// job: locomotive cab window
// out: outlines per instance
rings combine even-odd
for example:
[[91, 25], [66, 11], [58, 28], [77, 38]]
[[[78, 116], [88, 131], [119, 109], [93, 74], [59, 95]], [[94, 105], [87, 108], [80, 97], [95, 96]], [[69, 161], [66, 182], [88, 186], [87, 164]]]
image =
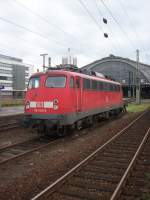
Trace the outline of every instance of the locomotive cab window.
[[64, 88], [66, 84], [66, 77], [64, 76], [49, 76], [46, 80], [45, 86], [49, 88]]
[[34, 77], [30, 78], [28, 86], [28, 89], [37, 88], [39, 87], [40, 78], [38, 77]]

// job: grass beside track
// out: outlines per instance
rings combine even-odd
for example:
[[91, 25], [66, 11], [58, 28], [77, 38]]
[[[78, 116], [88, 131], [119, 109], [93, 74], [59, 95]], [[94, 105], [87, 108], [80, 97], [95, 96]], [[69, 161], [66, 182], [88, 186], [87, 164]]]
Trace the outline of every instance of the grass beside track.
[[2, 107], [6, 107], [15, 106], [20, 106], [24, 104], [24, 100], [22, 99], [7, 99], [5, 100], [1, 100], [1, 102], [0, 102]]
[[134, 103], [130, 103], [129, 105], [128, 103], [127, 110], [129, 112], [141, 112], [149, 108], [150, 108], [150, 103], [144, 103], [138, 104]]

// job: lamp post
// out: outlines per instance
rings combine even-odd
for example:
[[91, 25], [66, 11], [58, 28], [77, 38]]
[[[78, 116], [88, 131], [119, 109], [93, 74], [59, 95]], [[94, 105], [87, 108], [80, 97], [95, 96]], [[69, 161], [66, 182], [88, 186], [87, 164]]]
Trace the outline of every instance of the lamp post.
[[43, 71], [45, 71], [45, 66], [46, 68], [45, 63], [45, 57], [49, 54], [44, 53], [46, 54], [41, 54], [39, 55], [43, 57]]
[[139, 64], [139, 51], [137, 48], [136, 53], [136, 61], [137, 59], [136, 68], [136, 103], [139, 104], [140, 104], [140, 79]]

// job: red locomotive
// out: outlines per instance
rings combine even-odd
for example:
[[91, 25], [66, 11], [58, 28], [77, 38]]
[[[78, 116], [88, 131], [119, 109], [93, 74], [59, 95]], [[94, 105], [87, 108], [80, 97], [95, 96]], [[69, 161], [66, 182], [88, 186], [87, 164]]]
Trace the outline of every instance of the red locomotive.
[[37, 128], [39, 132], [48, 133], [53, 129], [57, 130], [57, 135], [64, 135], [66, 131], [67, 127], [75, 127], [79, 128], [84, 125], [88, 125], [93, 123], [93, 120], [102, 118], [103, 117], [107, 117], [111, 114], [117, 114], [123, 111], [124, 107], [121, 87], [120, 83], [107, 79], [67, 70], [62, 69], [60, 70], [48, 70], [45, 72], [37, 73], [31, 76], [29, 82], [25, 100], [25, 121], [31, 126]]

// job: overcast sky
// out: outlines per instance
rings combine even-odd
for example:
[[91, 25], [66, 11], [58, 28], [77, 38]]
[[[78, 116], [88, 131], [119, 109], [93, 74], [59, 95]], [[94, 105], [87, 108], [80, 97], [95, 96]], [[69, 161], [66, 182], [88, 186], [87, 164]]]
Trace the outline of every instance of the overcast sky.
[[[136, 55], [135, 53], [137, 48], [140, 50], [140, 61], [150, 64], [150, 1], [148, 0], [102, 0], [76, 0], [0, 0], [0, 54], [1, 54], [23, 58], [24, 62], [32, 64], [35, 66], [35, 70], [42, 65], [42, 59], [40, 56], [41, 53], [48, 53], [51, 58], [52, 56], [52, 65], [54, 66], [61, 63], [62, 56], [67, 55], [67, 49], [70, 48], [72, 55], [76, 56], [78, 60], [78, 66], [80, 67], [103, 57], [113, 54], [117, 56], [121, 56], [135, 59]], [[104, 38], [103, 34], [104, 32], [108, 33], [109, 38]], [[107, 19], [107, 24], [103, 24], [103, 17]]]

